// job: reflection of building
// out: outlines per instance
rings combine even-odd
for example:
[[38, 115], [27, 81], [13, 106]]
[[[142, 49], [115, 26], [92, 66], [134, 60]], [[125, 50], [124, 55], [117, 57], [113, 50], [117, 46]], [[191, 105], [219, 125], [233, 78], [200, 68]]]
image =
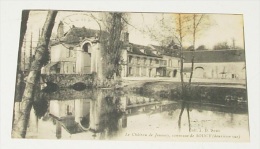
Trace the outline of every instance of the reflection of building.
[[97, 38], [99, 31], [87, 29], [85, 27], [79, 28], [73, 26], [67, 33], [63, 34], [63, 24], [61, 21], [58, 28], [58, 36], [56, 40], [51, 41], [50, 54], [50, 63], [43, 67], [42, 73], [51, 74], [90, 74], [93, 72], [98, 72], [98, 74], [102, 74], [101, 65], [101, 47], [99, 42]]
[[50, 100], [50, 114], [56, 121], [56, 133], [57, 138], [61, 138], [61, 128], [59, 124], [68, 132], [72, 134], [84, 132], [89, 130], [97, 135], [96, 133], [100, 133], [102, 137], [106, 137], [112, 134], [122, 127], [120, 121], [122, 114], [117, 108], [120, 102], [120, 98], [115, 98], [117, 97], [111, 96], [110, 90], [104, 90], [97, 92], [93, 90], [93, 94], [88, 98], [92, 99], [83, 99], [61, 100]]
[[[172, 106], [171, 107], [176, 105], [176, 103], [175, 101], [171, 101], [157, 100], [155, 98], [147, 97], [136, 95], [127, 95], [122, 97], [121, 98], [121, 108], [125, 111], [127, 115], [131, 115], [140, 113], [144, 112], [145, 113], [150, 112], [154, 113], [155, 112], [161, 112], [165, 110], [168, 106]], [[126, 118], [125, 118], [126, 120], [128, 119]]]
[[122, 55], [124, 62], [123, 61], [121, 76], [124, 77], [154, 77], [158, 76], [165, 77], [177, 77], [180, 65], [179, 62], [179, 58], [173, 56], [167, 55], [164, 53], [158, 52], [160, 47], [152, 45], [148, 46], [139, 45], [131, 43], [129, 43], [128, 38], [129, 34], [128, 33], [124, 33], [124, 44], [123, 48]]
[[84, 131], [86, 128], [87, 127], [88, 128], [89, 123], [88, 123], [84, 121], [89, 121], [89, 117], [90, 111], [89, 112], [90, 106], [90, 101], [86, 99], [77, 99], [75, 100], [51, 100], [50, 103], [50, 113], [53, 117], [57, 119], [60, 124], [71, 134], [72, 134]]
[[[246, 71], [245, 66], [245, 51], [243, 50], [216, 50], [212, 51], [196, 51], [194, 52], [195, 56], [194, 65], [194, 73], [193, 77], [196, 78], [214, 78], [241, 79], [245, 79], [245, 75]], [[189, 52], [184, 52], [184, 73], [185, 71], [187, 77], [189, 77], [190, 71], [191, 66], [192, 52], [188, 51]]]
[[127, 127], [128, 120], [128, 116], [136, 115], [142, 113], [146, 113], [150, 115], [156, 113], [171, 109], [171, 110], [175, 109], [173, 107], [177, 105], [175, 101], [160, 101], [153, 98], [146, 97], [135, 95], [127, 95], [121, 96], [120, 93], [116, 93], [111, 90], [107, 89], [101, 90], [93, 90], [92, 95], [88, 95], [90, 99], [56, 100], [50, 100], [50, 104], [49, 111], [50, 115], [55, 119], [56, 127], [56, 138], [62, 138], [62, 134], [67, 134], [62, 131], [63, 127], [70, 135], [78, 133], [87, 133], [91, 134], [94, 138], [96, 137], [100, 139], [110, 138], [120, 131], [120, 129]]

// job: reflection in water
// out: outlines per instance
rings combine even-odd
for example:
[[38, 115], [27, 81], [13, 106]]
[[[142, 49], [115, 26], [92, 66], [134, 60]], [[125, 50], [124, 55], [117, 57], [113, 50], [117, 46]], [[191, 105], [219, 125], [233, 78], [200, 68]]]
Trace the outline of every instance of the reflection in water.
[[[50, 99], [50, 103], [49, 114], [57, 121], [56, 125], [58, 124], [62, 126], [70, 135], [85, 132], [89, 132], [93, 133], [92, 137], [95, 138], [99, 135], [99, 139], [104, 139], [111, 136], [115, 135], [115, 132], [119, 130], [119, 122], [123, 114], [123, 109], [120, 108], [121, 100], [119, 96], [109, 90], [92, 90], [92, 95], [85, 99], [51, 100]], [[57, 125], [56, 134], [60, 134], [61, 131]]]
[[57, 139], [60, 139], [62, 135], [62, 132], [61, 125], [57, 119], [56, 124], [56, 135]]
[[186, 107], [187, 113], [188, 122], [189, 132], [190, 132], [191, 127], [190, 120], [189, 107], [189, 103], [185, 101], [182, 101], [180, 114], [179, 117], [178, 122], [179, 132], [181, 129], [181, 120], [183, 113]]
[[[172, 133], [193, 132], [201, 129], [202, 128], [210, 128], [214, 127], [221, 128], [226, 131], [243, 132], [248, 132], [248, 119], [247, 110], [233, 110], [227, 107], [211, 105], [204, 105], [195, 103], [174, 101], [151, 98], [129, 93], [128, 94], [118, 91], [107, 89], [101, 89], [97, 90], [85, 90], [81, 92], [68, 90], [64, 91], [61, 90], [50, 94], [44, 99], [50, 99], [48, 103], [47, 114], [42, 114], [42, 118], [38, 121], [33, 109], [31, 113], [27, 136], [28, 138], [65, 139], [123, 139], [126, 133], [132, 132], [133, 138], [131, 139], [138, 139], [138, 135], [152, 132], [157, 133]], [[19, 115], [19, 102], [16, 103], [15, 115]]]

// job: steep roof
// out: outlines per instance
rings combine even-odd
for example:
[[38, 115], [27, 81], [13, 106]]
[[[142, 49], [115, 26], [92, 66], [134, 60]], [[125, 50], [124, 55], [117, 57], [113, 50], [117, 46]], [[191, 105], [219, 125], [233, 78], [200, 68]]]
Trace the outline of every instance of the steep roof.
[[101, 33], [103, 37], [104, 36], [107, 36], [108, 34], [107, 32], [98, 30], [90, 29], [88, 29], [84, 27], [72, 27], [71, 29], [64, 34], [64, 36], [59, 39], [51, 41], [51, 45], [55, 45], [61, 43], [72, 44], [76, 45], [76, 44], [80, 43], [81, 40], [87, 38], [91, 38], [95, 37], [100, 36]]
[[[129, 50], [128, 53], [131, 54], [141, 55], [143, 56], [156, 57], [160, 58], [162, 57], [158, 54], [155, 54], [152, 52], [153, 50], [151, 47], [147, 46], [140, 45], [131, 43], [127, 44], [124, 44], [123, 48], [129, 47], [133, 50]], [[144, 50], [144, 52], [140, 51], [143, 50]]]
[[151, 47], [153, 50], [157, 50], [158, 51], [163, 55], [174, 57], [179, 57], [180, 55], [180, 51], [178, 46], [173, 42], [172, 42], [167, 46], [160, 46], [151, 44], [147, 46]]
[[[195, 51], [194, 54], [195, 57], [194, 62], [197, 63], [207, 63], [216, 62], [214, 63], [221, 62], [244, 62], [245, 60], [245, 51], [243, 50], [213, 50], [209, 51]], [[184, 63], [191, 63], [192, 55], [192, 51], [185, 51], [183, 52], [184, 58]]]

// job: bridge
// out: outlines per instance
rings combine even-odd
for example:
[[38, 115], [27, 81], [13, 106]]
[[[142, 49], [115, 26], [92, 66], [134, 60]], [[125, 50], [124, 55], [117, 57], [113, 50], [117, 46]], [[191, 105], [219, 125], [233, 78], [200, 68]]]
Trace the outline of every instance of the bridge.
[[57, 84], [60, 88], [63, 88], [73, 86], [75, 84], [80, 82], [81, 83], [85, 84], [87, 86], [91, 86], [95, 85], [95, 75], [93, 74], [60, 74], [42, 74], [41, 77], [41, 83], [45, 83], [49, 82]]

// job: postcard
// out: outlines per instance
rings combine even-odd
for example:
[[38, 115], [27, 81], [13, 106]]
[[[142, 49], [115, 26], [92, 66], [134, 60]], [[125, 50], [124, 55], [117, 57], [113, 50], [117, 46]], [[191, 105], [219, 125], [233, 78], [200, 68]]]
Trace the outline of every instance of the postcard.
[[56, 10], [23, 10], [21, 14], [20, 39], [19, 43], [13, 114], [12, 127], [12, 138], [86, 140], [160, 141], [189, 142], [250, 142], [247, 87], [246, 80], [246, 65], [244, 38], [244, 19], [242, 14], [193, 13], [139, 12], [74, 11]]

